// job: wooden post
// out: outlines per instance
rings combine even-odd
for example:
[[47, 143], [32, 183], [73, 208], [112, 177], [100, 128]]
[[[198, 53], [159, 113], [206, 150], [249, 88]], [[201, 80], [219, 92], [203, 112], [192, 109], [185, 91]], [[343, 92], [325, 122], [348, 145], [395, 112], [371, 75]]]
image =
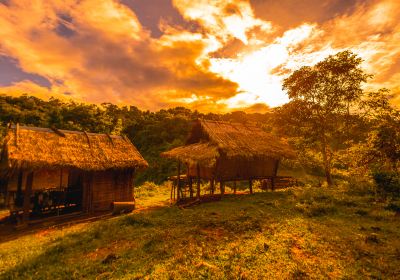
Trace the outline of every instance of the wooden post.
[[29, 172], [31, 173], [28, 173], [26, 182], [24, 195], [23, 208], [23, 217], [22, 221], [24, 225], [25, 224], [28, 222], [30, 214], [30, 200], [32, 191], [33, 179], [33, 172]]
[[179, 160], [178, 162], [178, 168], [177, 183], [177, 200], [179, 201], [181, 197], [180, 196], [180, 172], [181, 164]]
[[91, 213], [93, 210], [93, 175], [91, 171], [90, 171], [83, 173], [84, 190], [83, 194], [84, 200], [82, 206], [83, 209], [87, 211], [85, 212]]
[[278, 170], [280, 161], [279, 159], [277, 160], [276, 161], [274, 171], [274, 177], [278, 176], [277, 175]]
[[271, 179], [271, 191], [274, 191], [275, 189], [275, 179], [273, 176]]
[[89, 212], [92, 213], [93, 213], [94, 209], [93, 208], [93, 184], [94, 176], [93, 172], [89, 172], [89, 180], [88, 185], [89, 195], [88, 199], [89, 203]]
[[234, 194], [236, 194], [237, 188], [237, 184], [235, 180], [234, 182]]
[[190, 198], [193, 198], [193, 182], [192, 177], [187, 177], [189, 178], [188, 181], [189, 179], [189, 184]]
[[170, 197], [170, 201], [174, 200], [173, 199], [174, 185], [173, 181], [171, 185]]
[[198, 163], [197, 165], [197, 199], [200, 199], [200, 182], [201, 184], [200, 177], [200, 167]]
[[214, 194], [214, 179], [211, 179], [210, 182], [210, 194]]
[[223, 196], [225, 191], [224, 184], [224, 182], [222, 181], [220, 181], [220, 190], [221, 196]]
[[253, 188], [252, 184], [253, 184], [252, 180], [250, 178], [249, 183], [250, 194], [253, 194]]

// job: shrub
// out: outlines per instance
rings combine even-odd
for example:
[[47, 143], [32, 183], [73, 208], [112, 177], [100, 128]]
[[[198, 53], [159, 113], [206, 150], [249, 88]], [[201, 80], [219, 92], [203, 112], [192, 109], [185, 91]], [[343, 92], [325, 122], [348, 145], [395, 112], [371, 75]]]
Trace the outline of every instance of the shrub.
[[400, 195], [400, 176], [398, 172], [386, 171], [378, 171], [373, 173], [373, 178], [375, 182], [376, 188], [378, 194], [384, 197], [389, 196], [399, 197]]

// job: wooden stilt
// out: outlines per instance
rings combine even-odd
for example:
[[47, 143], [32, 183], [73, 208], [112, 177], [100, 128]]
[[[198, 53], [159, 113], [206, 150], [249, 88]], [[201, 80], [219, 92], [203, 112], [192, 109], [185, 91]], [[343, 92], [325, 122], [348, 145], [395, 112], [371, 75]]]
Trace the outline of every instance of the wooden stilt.
[[201, 184], [200, 179], [200, 167], [198, 163], [197, 165], [197, 199], [200, 199], [200, 182]]
[[253, 194], [253, 182], [250, 178], [249, 183], [250, 194]]
[[27, 180], [26, 182], [24, 194], [23, 209], [23, 217], [22, 221], [24, 225], [25, 224], [28, 222], [30, 214], [30, 200], [32, 191], [33, 179], [33, 172], [30, 172], [27, 176]]
[[235, 180], [234, 182], [234, 194], [236, 194], [237, 188], [237, 184]]
[[177, 200], [179, 201], [181, 197], [180, 188], [180, 172], [181, 164], [179, 160], [178, 162], [178, 168], [177, 183]]
[[224, 182], [222, 181], [220, 181], [220, 190], [221, 196], [223, 196], [225, 192]]
[[172, 182], [171, 186], [170, 197], [171, 202], [173, 200], [173, 196], [174, 184]]
[[273, 176], [271, 179], [271, 191], [274, 191], [275, 189], [275, 179]]
[[210, 194], [214, 194], [214, 179], [211, 179], [210, 182]]
[[188, 177], [189, 179], [188, 178], [189, 182], [190, 197], [191, 198], [193, 198], [193, 181], [192, 177]]

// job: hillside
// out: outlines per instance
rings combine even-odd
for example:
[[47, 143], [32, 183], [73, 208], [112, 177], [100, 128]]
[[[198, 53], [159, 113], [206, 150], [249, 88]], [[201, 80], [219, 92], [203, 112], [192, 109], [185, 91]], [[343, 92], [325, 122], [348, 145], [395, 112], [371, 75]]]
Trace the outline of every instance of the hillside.
[[0, 244], [0, 278], [5, 279], [184, 279], [192, 278], [209, 279], [319, 279], [323, 278], [364, 279], [395, 279], [400, 273], [400, 220], [395, 211], [398, 204], [376, 203], [369, 191], [342, 187], [331, 190], [324, 188], [306, 188], [264, 193], [258, 192], [253, 195], [227, 195], [221, 202], [207, 203], [186, 209], [166, 205], [169, 190], [165, 187], [153, 188], [149, 190], [141, 190], [138, 199], [139, 207], [159, 206], [154, 209], [112, 218], [107, 220], [61, 228], [54, 228], [37, 232]]

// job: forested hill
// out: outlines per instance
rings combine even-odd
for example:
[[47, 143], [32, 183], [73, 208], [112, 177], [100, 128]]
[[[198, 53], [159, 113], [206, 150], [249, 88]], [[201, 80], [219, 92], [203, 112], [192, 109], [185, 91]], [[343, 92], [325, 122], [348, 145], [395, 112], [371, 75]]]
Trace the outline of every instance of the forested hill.
[[297, 152], [297, 156], [290, 166], [306, 173], [325, 177], [327, 185], [333, 186], [336, 178], [350, 181], [357, 177], [361, 180], [368, 180], [372, 178], [387, 191], [398, 190], [400, 185], [400, 111], [391, 104], [389, 90], [381, 89], [374, 92], [364, 91], [362, 86], [371, 76], [361, 68], [362, 59], [350, 51], [344, 51], [328, 57], [313, 66], [305, 66], [294, 72], [283, 81], [282, 87], [288, 94], [289, 102], [264, 114], [247, 114], [241, 111], [224, 114], [204, 114], [181, 107], [153, 112], [141, 110], [133, 106], [120, 107], [109, 103], [99, 105], [79, 103], [54, 99], [44, 101], [34, 97], [24, 96], [18, 97], [0, 96], [0, 121], [3, 132], [7, 123], [11, 122], [40, 127], [54, 127], [62, 129], [126, 135], [137, 147], [150, 166], [145, 172], [138, 174], [137, 183], [140, 184], [147, 180], [159, 183], [175, 172], [176, 165], [166, 159], [160, 158], [160, 153], [185, 142], [193, 120], [202, 119], [256, 123], [269, 132], [287, 138]]
[[0, 96], [0, 110], [1, 134], [4, 134], [6, 125], [10, 122], [39, 127], [55, 127], [61, 129], [114, 134], [124, 134], [128, 136], [149, 163], [150, 167], [144, 172], [137, 175], [137, 184], [147, 181], [162, 182], [168, 176], [174, 172], [176, 165], [169, 160], [158, 157], [161, 152], [184, 143], [190, 129], [192, 121], [199, 118], [239, 122], [256, 122], [265, 125], [269, 123], [270, 114], [248, 114], [240, 111], [227, 114], [204, 114], [181, 107], [154, 112], [142, 111], [134, 106], [125, 106], [121, 107], [108, 103], [104, 103], [100, 105], [78, 103], [70, 101], [66, 102], [56, 99], [46, 101], [30, 96], [25, 95], [20, 97]]

